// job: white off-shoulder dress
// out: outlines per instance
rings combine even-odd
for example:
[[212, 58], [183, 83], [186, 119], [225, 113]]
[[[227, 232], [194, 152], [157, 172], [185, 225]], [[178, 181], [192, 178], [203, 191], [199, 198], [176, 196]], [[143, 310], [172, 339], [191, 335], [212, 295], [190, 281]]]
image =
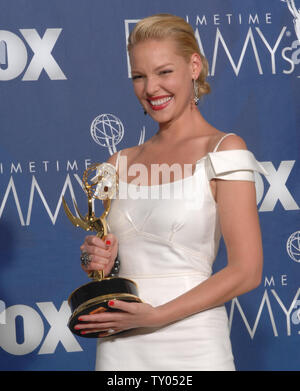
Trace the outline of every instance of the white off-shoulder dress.
[[[228, 133], [220, 141], [213, 151], [197, 161], [194, 174], [182, 180], [155, 186], [136, 186], [119, 181], [119, 194], [128, 194], [113, 200], [108, 219], [109, 230], [117, 236], [119, 241], [119, 257], [121, 261], [120, 276], [134, 280], [138, 286], [139, 297], [145, 302], [157, 307], [186, 292], [210, 277], [213, 263], [217, 255], [221, 233], [216, 204], [211, 192], [209, 181], [214, 178], [228, 180], [254, 181], [254, 171], [267, 174], [263, 167], [249, 150], [235, 150], [217, 151], [220, 142], [232, 133]], [[223, 305], [196, 314], [163, 327], [133, 329], [119, 335], [97, 340], [96, 370], [107, 371], [165, 371], [235, 370], [229, 334], [228, 319], [225, 306]]]

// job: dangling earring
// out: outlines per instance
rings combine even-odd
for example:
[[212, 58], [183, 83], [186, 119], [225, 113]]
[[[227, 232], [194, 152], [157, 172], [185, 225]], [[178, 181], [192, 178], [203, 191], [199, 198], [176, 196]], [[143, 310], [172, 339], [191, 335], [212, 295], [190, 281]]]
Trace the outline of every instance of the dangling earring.
[[199, 102], [199, 98], [198, 94], [199, 94], [198, 90], [198, 86], [195, 79], [193, 79], [194, 96], [194, 102], [196, 106], [197, 106]]

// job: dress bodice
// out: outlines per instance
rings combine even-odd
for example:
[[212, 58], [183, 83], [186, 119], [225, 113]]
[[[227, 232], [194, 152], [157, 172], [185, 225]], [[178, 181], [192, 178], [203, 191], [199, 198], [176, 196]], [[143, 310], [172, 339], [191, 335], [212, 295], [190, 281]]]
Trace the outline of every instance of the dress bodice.
[[230, 150], [209, 153], [204, 157], [197, 161], [193, 175], [174, 182], [151, 186], [138, 186], [119, 181], [119, 192], [117, 198], [113, 200], [110, 213], [107, 220], [110, 232], [114, 233], [119, 241], [119, 254], [121, 261], [120, 275], [124, 276], [136, 277], [175, 274], [188, 274], [199, 273], [207, 278], [211, 273], [212, 265], [218, 251], [221, 234], [216, 202], [213, 197], [209, 183], [210, 179], [215, 178], [226, 180], [243, 180], [254, 181], [254, 170], [266, 174], [265, 170], [249, 150]]

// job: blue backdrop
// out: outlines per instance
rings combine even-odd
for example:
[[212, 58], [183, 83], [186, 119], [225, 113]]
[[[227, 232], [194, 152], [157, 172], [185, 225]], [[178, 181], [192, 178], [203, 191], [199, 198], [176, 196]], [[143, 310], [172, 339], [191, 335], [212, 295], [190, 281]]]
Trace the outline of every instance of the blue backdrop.
[[[126, 36], [137, 20], [155, 13], [168, 12], [187, 18], [193, 27], [200, 46], [209, 61], [212, 93], [205, 98], [199, 107], [205, 118], [216, 127], [227, 132], [233, 131], [242, 136], [269, 173], [268, 177], [256, 176], [257, 199], [264, 245], [264, 267], [262, 283], [257, 289], [227, 303], [233, 349], [238, 370], [299, 370], [300, 306], [300, 223], [299, 219], [300, 191], [299, 175], [300, 167], [299, 107], [300, 93], [300, 44], [297, 40], [292, 14], [286, 2], [279, 0], [212, 0], [208, 1], [136, 0], [39, 0], [0, 0], [0, 223], [0, 366], [2, 370], [94, 370], [95, 341], [73, 336], [66, 325], [70, 311], [66, 301], [71, 291], [89, 280], [79, 266], [79, 247], [86, 233], [74, 228], [64, 214], [60, 197], [64, 194], [70, 206], [73, 196], [83, 213], [86, 209], [86, 198], [80, 184], [83, 171], [93, 162], [106, 161], [113, 151], [134, 145], [152, 136], [156, 131], [156, 124], [144, 114], [133, 93], [126, 54]], [[215, 267], [223, 267], [225, 260], [225, 249], [222, 243]], [[110, 143], [106, 144], [104, 135], [110, 136]], [[300, 0], [295, 0], [295, 6], [300, 8]], [[97, 117], [97, 126], [90, 127]]]

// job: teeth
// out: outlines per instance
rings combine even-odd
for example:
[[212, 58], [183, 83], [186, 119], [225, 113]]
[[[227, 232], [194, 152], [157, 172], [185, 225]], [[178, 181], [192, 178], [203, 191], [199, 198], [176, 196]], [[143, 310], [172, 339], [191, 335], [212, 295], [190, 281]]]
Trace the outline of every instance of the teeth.
[[164, 98], [153, 101], [150, 100], [151, 105], [156, 106], [162, 105], [163, 104], [167, 102], [173, 98], [171, 97], [167, 97], [165, 98]]

